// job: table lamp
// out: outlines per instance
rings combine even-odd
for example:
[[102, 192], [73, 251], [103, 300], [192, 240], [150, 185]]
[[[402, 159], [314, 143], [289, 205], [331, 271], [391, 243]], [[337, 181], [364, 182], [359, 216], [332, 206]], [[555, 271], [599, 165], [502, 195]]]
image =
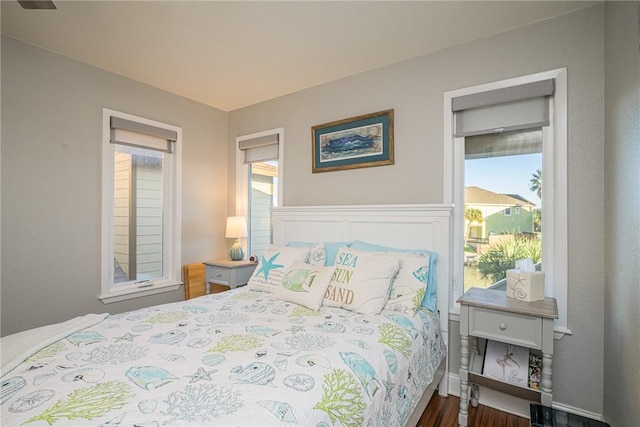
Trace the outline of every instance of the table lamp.
[[234, 238], [235, 241], [230, 250], [229, 254], [231, 260], [236, 261], [242, 260], [244, 256], [244, 252], [239, 243], [239, 238], [247, 237], [247, 227], [246, 218], [239, 216], [227, 217], [225, 237], [228, 238]]

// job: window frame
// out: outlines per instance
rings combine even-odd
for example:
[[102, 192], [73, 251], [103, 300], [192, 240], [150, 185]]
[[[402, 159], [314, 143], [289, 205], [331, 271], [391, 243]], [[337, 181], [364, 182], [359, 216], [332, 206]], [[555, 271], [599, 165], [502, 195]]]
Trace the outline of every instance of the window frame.
[[556, 297], [559, 317], [554, 323], [555, 338], [572, 333], [568, 326], [568, 197], [568, 135], [567, 68], [560, 68], [543, 72], [445, 92], [443, 105], [444, 117], [444, 202], [454, 206], [452, 217], [452, 290], [449, 303], [452, 320], [459, 320], [460, 305], [456, 302], [463, 292], [464, 287], [463, 272], [463, 254], [460, 249], [463, 245], [464, 209], [464, 137], [454, 137], [455, 126], [452, 98], [549, 79], [555, 79], [555, 91], [549, 102], [549, 111], [550, 125], [543, 127], [543, 167], [546, 185], [542, 197], [545, 236], [551, 236], [543, 240], [543, 262], [545, 273], [545, 295]]
[[[101, 213], [102, 219], [101, 242], [101, 284], [99, 298], [105, 304], [176, 290], [182, 285], [181, 276], [181, 171], [182, 128], [114, 110], [103, 108], [102, 151], [102, 206]], [[172, 153], [168, 154], [170, 161], [166, 162], [167, 172], [166, 176], [167, 196], [163, 202], [163, 276], [152, 280], [135, 282], [125, 285], [114, 286], [113, 280], [114, 262], [114, 239], [113, 235], [114, 217], [114, 169], [115, 144], [111, 144], [111, 131], [110, 120], [112, 116], [176, 132], [177, 136]]]
[[[277, 128], [236, 137], [235, 148], [236, 170], [236, 216], [244, 216], [247, 220], [247, 224], [251, 224], [251, 219], [249, 215], [249, 185], [250, 181], [249, 176], [249, 166], [243, 162], [244, 155], [239, 146], [242, 141], [274, 135], [278, 135], [278, 171], [277, 202], [279, 207], [283, 206], [283, 186], [284, 132], [284, 128]], [[246, 239], [240, 239], [241, 245], [247, 249], [247, 255], [251, 255], [250, 250], [251, 229]]]

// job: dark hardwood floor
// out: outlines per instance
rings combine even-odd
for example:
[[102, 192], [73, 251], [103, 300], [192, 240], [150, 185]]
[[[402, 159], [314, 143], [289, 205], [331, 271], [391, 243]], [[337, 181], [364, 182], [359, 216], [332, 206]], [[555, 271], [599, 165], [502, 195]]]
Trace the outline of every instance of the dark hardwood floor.
[[[425, 411], [419, 421], [418, 427], [458, 427], [458, 422], [459, 398], [455, 396], [450, 395], [445, 398], [440, 396], [436, 392], [430, 401]], [[529, 427], [529, 419], [510, 414], [482, 405], [474, 408], [469, 404], [469, 410], [468, 427]]]

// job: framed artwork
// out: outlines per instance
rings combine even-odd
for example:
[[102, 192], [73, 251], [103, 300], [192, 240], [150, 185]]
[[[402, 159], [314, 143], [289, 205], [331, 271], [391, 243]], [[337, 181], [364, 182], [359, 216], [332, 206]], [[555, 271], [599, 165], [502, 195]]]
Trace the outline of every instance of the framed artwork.
[[394, 164], [393, 125], [393, 109], [364, 115], [317, 125], [312, 127], [312, 173], [377, 166]]

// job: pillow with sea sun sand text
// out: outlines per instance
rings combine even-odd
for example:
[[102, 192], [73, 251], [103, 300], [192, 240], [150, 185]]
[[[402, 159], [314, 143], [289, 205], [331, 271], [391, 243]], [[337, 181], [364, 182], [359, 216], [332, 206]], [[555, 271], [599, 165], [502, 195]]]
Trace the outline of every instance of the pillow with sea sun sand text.
[[392, 254], [400, 259], [399, 269], [391, 285], [389, 299], [383, 309], [402, 312], [413, 315], [421, 304], [426, 292], [430, 258], [427, 253], [394, 253]]
[[383, 308], [388, 299], [390, 285], [399, 267], [399, 259], [394, 255], [366, 252], [344, 247], [339, 249], [334, 263], [335, 269], [324, 298], [323, 306], [338, 307], [363, 314], [378, 314]]
[[289, 301], [306, 307], [312, 310], [317, 311], [321, 307], [324, 296], [334, 271], [335, 267], [314, 266], [307, 263], [296, 263], [287, 269], [283, 276], [281, 284], [273, 292], [274, 296], [282, 300]]
[[286, 270], [295, 263], [306, 261], [308, 256], [309, 248], [303, 247], [278, 247], [270, 245], [265, 248], [263, 255], [259, 257], [259, 262], [247, 284], [247, 288], [254, 290], [265, 291], [273, 293], [275, 289], [281, 285], [283, 276]]

